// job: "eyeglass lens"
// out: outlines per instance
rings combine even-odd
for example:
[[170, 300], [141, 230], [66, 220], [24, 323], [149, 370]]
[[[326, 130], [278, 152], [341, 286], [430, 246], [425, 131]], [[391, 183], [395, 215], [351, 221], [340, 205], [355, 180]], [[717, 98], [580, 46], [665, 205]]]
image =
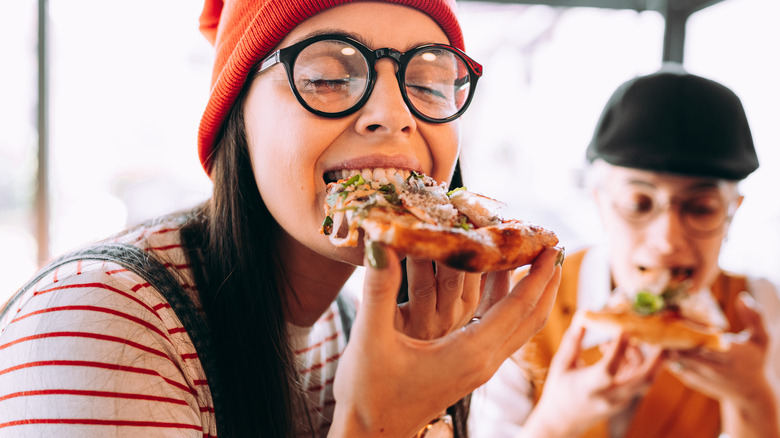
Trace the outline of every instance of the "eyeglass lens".
[[613, 201], [616, 209], [624, 218], [636, 222], [644, 222], [653, 219], [671, 204], [677, 206], [682, 222], [689, 230], [697, 232], [707, 232], [714, 231], [725, 222], [727, 215], [727, 203], [717, 191], [711, 190], [690, 194], [666, 204], [661, 204], [652, 192], [639, 190], [624, 190], [613, 195]]
[[[293, 80], [297, 91], [301, 97], [312, 109], [326, 113], [337, 113], [351, 109], [361, 101], [369, 87], [369, 64], [361, 51], [348, 42], [337, 40], [322, 40], [311, 44], [302, 50], [295, 61], [293, 72]], [[409, 103], [418, 112], [431, 119], [444, 119], [454, 115], [464, 107], [469, 94], [470, 78], [468, 69], [464, 61], [453, 52], [443, 48], [433, 47], [416, 52], [404, 66], [399, 67], [404, 71], [403, 86]]]
[[316, 110], [328, 113], [336, 113], [344, 111], [358, 103], [368, 87], [368, 65], [366, 60], [358, 50], [346, 42], [333, 40], [323, 40], [310, 45], [301, 51], [295, 62], [293, 76], [296, 89], [307, 105]]

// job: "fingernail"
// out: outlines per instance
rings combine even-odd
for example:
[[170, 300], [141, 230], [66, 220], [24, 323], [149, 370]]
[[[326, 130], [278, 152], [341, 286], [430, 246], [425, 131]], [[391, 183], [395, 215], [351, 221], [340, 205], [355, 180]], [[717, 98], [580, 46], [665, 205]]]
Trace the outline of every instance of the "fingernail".
[[382, 245], [378, 242], [370, 240], [366, 242], [365, 247], [366, 256], [368, 260], [370, 266], [375, 269], [384, 269], [387, 264], [387, 258], [386, 253]]
[[561, 247], [559, 248], [559, 252], [555, 260], [555, 267], [560, 266], [563, 264], [565, 257], [565, 248]]
[[753, 309], [757, 308], [756, 307], [756, 303], [755, 300], [752, 295], [750, 295], [747, 291], [743, 291], [738, 294], [738, 295], [741, 300], [749, 307]]

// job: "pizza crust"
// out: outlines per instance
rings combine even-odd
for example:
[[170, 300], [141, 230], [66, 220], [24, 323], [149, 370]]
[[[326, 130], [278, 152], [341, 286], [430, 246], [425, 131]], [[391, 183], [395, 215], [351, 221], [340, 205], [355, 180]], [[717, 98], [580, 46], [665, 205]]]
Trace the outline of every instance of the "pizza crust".
[[674, 350], [688, 350], [700, 348], [718, 351], [726, 351], [729, 346], [721, 330], [695, 323], [679, 317], [668, 312], [662, 312], [645, 316], [632, 312], [617, 312], [604, 310], [602, 311], [585, 311], [583, 315], [586, 325], [598, 327], [615, 332], [622, 331], [632, 338], [650, 344], [658, 345], [665, 349]]
[[558, 238], [554, 233], [539, 226], [515, 220], [505, 220], [497, 224], [467, 230], [460, 228], [446, 228], [416, 220], [413, 216], [384, 208], [372, 208], [360, 224], [366, 238], [384, 243], [394, 249], [415, 257], [436, 260], [456, 269], [472, 272], [487, 272], [511, 269], [531, 263], [544, 248], [558, 244]]

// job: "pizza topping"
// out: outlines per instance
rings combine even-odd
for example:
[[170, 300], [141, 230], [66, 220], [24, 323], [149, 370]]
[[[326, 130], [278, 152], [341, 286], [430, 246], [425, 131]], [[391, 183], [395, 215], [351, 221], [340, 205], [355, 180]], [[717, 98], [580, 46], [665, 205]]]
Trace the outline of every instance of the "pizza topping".
[[636, 312], [645, 315], [656, 313], [663, 311], [678, 312], [680, 309], [680, 303], [688, 294], [688, 289], [690, 286], [690, 281], [684, 281], [680, 283], [671, 283], [666, 285], [660, 293], [651, 290], [646, 288], [639, 290], [633, 298], [632, 309]]
[[[370, 180], [365, 180], [360, 172], [347, 179], [329, 184], [329, 194], [326, 199], [326, 217], [321, 230], [323, 234], [332, 235], [333, 231], [340, 229], [335, 224], [337, 216], [353, 216], [346, 212], [361, 210], [365, 213], [369, 209], [377, 207], [396, 208], [410, 213], [424, 223], [467, 230], [474, 226], [468, 214], [460, 211], [450, 199], [449, 193], [454, 193], [461, 197], [468, 192], [464, 189], [447, 192], [444, 183], [440, 184], [428, 176], [413, 171], [403, 180], [401, 174], [393, 174], [394, 182], [385, 184]], [[464, 207], [466, 210], [478, 208], [473, 205]]]
[[470, 221], [479, 227], [494, 225], [501, 222], [500, 211], [504, 204], [496, 200], [470, 192], [456, 189], [448, 193], [450, 200], [454, 207], [468, 217]]
[[366, 241], [379, 241], [407, 255], [438, 261], [457, 269], [473, 272], [484, 272], [510, 269], [530, 263], [545, 247], [557, 245], [558, 239], [554, 233], [537, 225], [511, 219], [505, 220], [500, 217], [499, 211], [503, 204], [495, 200], [468, 192], [464, 187], [447, 192], [446, 185], [418, 172], [391, 169], [329, 171], [323, 177], [327, 180], [334, 177], [348, 177], [328, 183], [326, 190], [325, 217], [320, 230], [336, 247], [357, 246], [361, 236]]
[[705, 290], [694, 293], [689, 293], [680, 298], [678, 305], [680, 314], [687, 319], [710, 327], [714, 327], [725, 330], [730, 326], [719, 304], [710, 291]]
[[728, 324], [722, 311], [710, 292], [706, 290], [695, 291], [691, 290], [692, 282], [689, 277], [680, 274], [680, 269], [670, 269], [657, 276], [655, 281], [632, 292], [624, 288], [619, 288], [615, 290], [606, 307], [613, 311], [629, 311], [644, 316], [658, 315], [670, 318], [683, 318], [687, 320], [711, 327], [726, 328]]
[[664, 301], [661, 296], [647, 291], [639, 291], [636, 296], [632, 308], [635, 311], [640, 314], [647, 315], [659, 312], [664, 308]]

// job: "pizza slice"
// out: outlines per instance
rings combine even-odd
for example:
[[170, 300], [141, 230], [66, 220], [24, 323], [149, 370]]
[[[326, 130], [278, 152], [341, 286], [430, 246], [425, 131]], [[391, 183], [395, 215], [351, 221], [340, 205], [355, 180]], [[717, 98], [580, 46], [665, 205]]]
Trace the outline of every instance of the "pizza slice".
[[320, 231], [328, 237], [333, 244], [340, 247], [356, 246], [361, 238], [381, 242], [404, 254], [437, 261], [456, 269], [473, 272], [487, 272], [511, 269], [531, 263], [543, 249], [558, 244], [558, 238], [553, 232], [536, 225], [518, 220], [502, 219], [499, 214], [501, 202], [468, 191], [462, 188], [447, 192], [446, 186], [423, 174], [409, 172], [407, 178], [395, 173], [381, 182], [366, 180], [355, 170], [354, 175], [328, 184], [326, 202], [324, 208], [326, 217]]
[[631, 293], [623, 289], [616, 290], [603, 310], [599, 311], [584, 311], [585, 322], [591, 326], [600, 327], [612, 331], [623, 331], [630, 337], [645, 343], [658, 345], [665, 349], [674, 350], [687, 350], [699, 348], [721, 351], [728, 349], [728, 343], [723, 335], [728, 325], [722, 312], [707, 291], [690, 291], [690, 281], [679, 278], [675, 279], [666, 274], [666, 279], [661, 281], [662, 286], [643, 287]]

